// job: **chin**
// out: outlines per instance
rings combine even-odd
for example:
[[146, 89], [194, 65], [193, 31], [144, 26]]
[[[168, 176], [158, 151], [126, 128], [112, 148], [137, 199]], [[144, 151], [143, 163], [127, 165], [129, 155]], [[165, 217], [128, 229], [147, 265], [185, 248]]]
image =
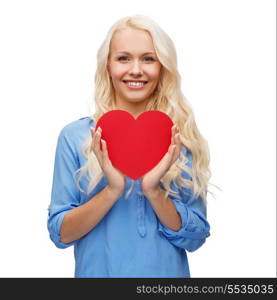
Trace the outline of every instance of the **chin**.
[[133, 102], [137, 103], [142, 102], [144, 102], [148, 99], [145, 97], [143, 98], [128, 98], [128, 101], [132, 103], [135, 103]]

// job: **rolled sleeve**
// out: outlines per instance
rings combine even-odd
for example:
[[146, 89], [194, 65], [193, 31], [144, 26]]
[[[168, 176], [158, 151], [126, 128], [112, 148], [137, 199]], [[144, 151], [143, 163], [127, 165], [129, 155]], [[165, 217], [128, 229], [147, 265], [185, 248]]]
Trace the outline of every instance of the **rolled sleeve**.
[[68, 212], [74, 208], [80, 205], [80, 192], [77, 187], [75, 180], [75, 172], [79, 167], [78, 157], [74, 148], [74, 145], [70, 138], [70, 134], [69, 130], [66, 126], [61, 132], [59, 136], [56, 149], [54, 169], [51, 198], [51, 202], [48, 208], [48, 213], [47, 228], [49, 232], [50, 238], [58, 248], [66, 248], [76, 243], [78, 240], [66, 244], [61, 242], [60, 237], [60, 232], [63, 219]]
[[189, 251], [190, 252], [197, 250], [206, 240], [206, 238], [210, 236], [210, 226], [207, 220], [206, 215], [206, 205], [204, 201], [201, 196], [196, 198], [194, 194], [189, 189], [185, 188], [179, 188], [178, 191], [181, 200], [180, 200], [170, 194], [169, 197], [172, 201], [174, 203], [175, 207], [181, 218], [182, 224], [182, 228], [178, 231], [174, 231], [169, 228], [165, 226], [160, 222], [158, 222], [158, 229], [161, 234], [168, 239], [168, 241], [177, 247], [179, 247]]
[[76, 241], [71, 242], [66, 244], [61, 242], [60, 237], [60, 230], [62, 222], [64, 217], [68, 211], [63, 211], [55, 215], [53, 213], [52, 215], [49, 209], [49, 220], [47, 225], [50, 236], [50, 238], [56, 246], [58, 248], [62, 248], [60, 249], [66, 248], [74, 244], [75, 244]]
[[[182, 228], [178, 231], [174, 231], [169, 228], [165, 226], [159, 221], [159, 230], [172, 244], [176, 246], [187, 250], [191, 252], [197, 250], [205, 241], [208, 236], [210, 236], [210, 227], [207, 221], [203, 215], [198, 211], [188, 207], [181, 201], [176, 199], [172, 199], [177, 211], [181, 217], [182, 223]], [[198, 197], [200, 198], [199, 202], [203, 202], [202, 198]]]

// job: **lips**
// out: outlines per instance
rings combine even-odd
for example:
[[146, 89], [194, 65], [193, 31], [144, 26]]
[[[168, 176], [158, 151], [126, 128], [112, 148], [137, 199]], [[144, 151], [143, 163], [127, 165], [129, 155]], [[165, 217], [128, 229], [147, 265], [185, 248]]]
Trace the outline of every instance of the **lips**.
[[143, 81], [137, 80], [138, 81], [132, 80], [123, 80], [123, 82], [127, 87], [128, 88], [133, 90], [142, 89], [144, 88], [147, 83], [147, 81]]
[[148, 81], [138, 80], [123, 80], [124, 83], [133, 82], [137, 82], [141, 83], [141, 82], [146, 84]]

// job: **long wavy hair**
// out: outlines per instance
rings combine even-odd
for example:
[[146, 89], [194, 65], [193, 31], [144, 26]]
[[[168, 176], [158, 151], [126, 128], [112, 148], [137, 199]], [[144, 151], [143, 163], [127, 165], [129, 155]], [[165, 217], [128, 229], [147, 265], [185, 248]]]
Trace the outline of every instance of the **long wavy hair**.
[[[188, 151], [182, 152], [181, 150], [180, 156], [163, 177], [161, 182], [166, 192], [165, 197], [169, 195], [178, 197], [178, 193], [171, 189], [172, 182], [175, 186], [188, 188], [196, 197], [201, 196], [206, 202], [209, 181], [211, 176], [211, 173], [209, 168], [210, 156], [208, 144], [199, 131], [196, 124], [193, 112], [187, 100], [181, 92], [181, 78], [177, 69], [177, 57], [175, 47], [171, 39], [153, 20], [148, 17], [140, 15], [121, 18], [110, 28], [104, 41], [100, 47], [97, 54], [97, 67], [95, 75], [95, 87], [94, 91], [95, 111], [90, 117], [96, 124], [100, 117], [108, 111], [116, 109], [115, 94], [114, 88], [107, 70], [107, 65], [109, 61], [110, 44], [115, 33], [119, 30], [130, 28], [137, 29], [145, 31], [151, 35], [155, 51], [161, 66], [161, 73], [159, 82], [146, 107], [145, 111], [156, 110], [163, 112], [169, 116], [179, 129], [182, 146], [189, 150], [192, 156], [192, 166], [186, 165], [189, 160], [188, 155]], [[91, 149], [92, 136], [89, 136], [82, 148], [82, 152], [86, 159], [84, 166], [77, 170], [78, 175], [77, 184], [79, 188], [82, 192], [90, 193], [102, 178], [104, 174], [95, 155]], [[87, 189], [85, 192], [80, 186], [80, 178], [86, 174], [88, 181]], [[187, 179], [182, 177], [182, 172], [186, 172], [191, 177]], [[126, 199], [133, 188], [133, 180], [130, 190], [125, 195]]]

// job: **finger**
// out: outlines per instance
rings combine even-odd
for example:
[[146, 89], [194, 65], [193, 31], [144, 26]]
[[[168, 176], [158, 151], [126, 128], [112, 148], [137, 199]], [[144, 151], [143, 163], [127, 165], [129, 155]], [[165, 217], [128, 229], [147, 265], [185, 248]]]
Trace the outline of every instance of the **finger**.
[[173, 141], [173, 145], [176, 145], [178, 148], [181, 144], [181, 139], [180, 134], [181, 133], [177, 132], [174, 134]]
[[171, 146], [180, 144], [179, 143], [179, 140], [178, 133], [176, 134], [172, 134], [170, 147]]
[[176, 124], [174, 124], [171, 128], [171, 130], [172, 136], [175, 132], [176, 128]]
[[91, 127], [90, 128], [92, 138], [94, 136], [95, 128]]
[[176, 137], [178, 140], [175, 145], [176, 145], [176, 148], [173, 155], [171, 163], [172, 164], [180, 157], [181, 147], [181, 142], [180, 137]]
[[96, 130], [95, 139], [95, 150], [100, 153], [101, 152], [100, 149], [101, 131], [100, 127]]
[[174, 144], [174, 137], [177, 131], [177, 126], [178, 125], [174, 124], [171, 129], [171, 144]]
[[[173, 138], [173, 142], [172, 147], [170, 154], [171, 154], [170, 161], [170, 165], [172, 165], [177, 159], [180, 155], [181, 146], [181, 142], [180, 133], [176, 133]], [[176, 129], [177, 131], [177, 128]]]
[[[180, 143], [178, 142], [179, 138], [179, 136], [172, 135], [171, 143], [168, 149], [168, 151], [164, 156], [160, 162], [159, 166], [161, 165], [166, 166], [164, 165], [171, 167], [172, 163], [176, 161], [176, 160], [179, 156], [180, 150], [179, 152], [180, 147]], [[176, 129], [176, 126], [174, 127], [173, 125], [172, 130], [173, 133]], [[178, 139], [175, 141], [176, 137]]]
[[174, 144], [178, 145], [179, 146], [181, 144], [180, 133], [176, 133], [178, 134], [175, 134], [174, 139]]
[[102, 139], [101, 140], [102, 146], [103, 158], [105, 161], [109, 161], [109, 157], [107, 147], [106, 141]]
[[174, 143], [174, 135], [172, 133], [171, 138], [171, 144], [169, 145], [173, 145]]
[[164, 160], [168, 162], [171, 162], [176, 146], [177, 145], [172, 144], [171, 146], [170, 144], [168, 151], [164, 157]]
[[178, 152], [176, 145], [173, 145], [172, 147], [171, 154], [169, 156], [169, 163], [168, 161], [169, 168], [171, 167], [176, 160], [176, 158], [178, 154], [177, 152]]
[[160, 161], [150, 172], [153, 172], [155, 174], [163, 174], [170, 168], [171, 164], [172, 157], [172, 153], [174, 150], [174, 145], [170, 145], [168, 149], [168, 150]]
[[99, 129], [95, 130], [97, 131], [94, 130], [93, 147], [93, 151], [98, 160], [99, 163], [102, 168], [103, 161], [102, 152], [100, 149], [101, 130]]
[[171, 148], [169, 152], [171, 157], [172, 157], [176, 149], [176, 145], [173, 145], [169, 148]]
[[95, 146], [95, 128], [91, 128], [93, 127], [89, 128], [91, 129], [91, 135], [92, 139], [91, 146], [91, 150], [93, 150]]
[[176, 146], [177, 145], [170, 145], [170, 146], [167, 153], [164, 156], [160, 162], [160, 164], [159, 165], [164, 168], [165, 166], [166, 170], [168, 168], [170, 168], [171, 164], [174, 154]]
[[171, 164], [175, 163], [175, 161], [179, 158], [180, 154], [180, 148], [179, 148], [176, 146], [175, 150], [172, 156]]

